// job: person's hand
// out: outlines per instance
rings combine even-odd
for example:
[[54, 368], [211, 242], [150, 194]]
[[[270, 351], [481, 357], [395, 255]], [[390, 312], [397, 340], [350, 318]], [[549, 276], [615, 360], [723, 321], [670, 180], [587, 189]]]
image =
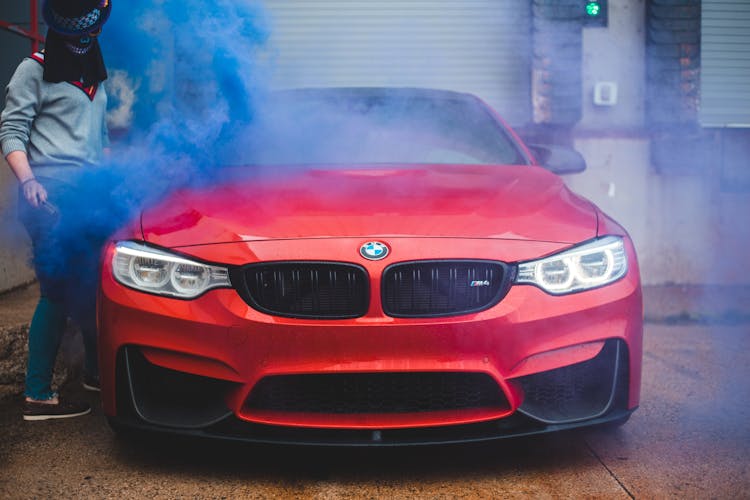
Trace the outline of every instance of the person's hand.
[[38, 208], [43, 203], [47, 201], [47, 192], [43, 185], [39, 181], [34, 178], [24, 181], [22, 184], [23, 193], [25, 198], [33, 207]]

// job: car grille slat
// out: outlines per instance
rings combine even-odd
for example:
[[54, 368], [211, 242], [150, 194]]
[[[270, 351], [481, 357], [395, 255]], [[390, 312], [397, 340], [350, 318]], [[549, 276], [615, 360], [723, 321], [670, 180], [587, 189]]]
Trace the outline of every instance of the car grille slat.
[[471, 313], [487, 309], [500, 301], [509, 290], [511, 274], [508, 266], [502, 262], [488, 261], [446, 260], [448, 261], [422, 261], [401, 263], [390, 266], [385, 270], [383, 277], [382, 295], [384, 312], [388, 315], [396, 317], [432, 317]]
[[283, 375], [268, 376], [260, 380], [253, 389], [244, 406], [245, 411], [261, 410], [267, 411], [345, 414], [370, 413], [404, 413], [433, 411], [464, 410], [480, 408], [508, 408], [508, 403], [501, 389], [489, 375], [482, 373], [438, 372], [410, 372], [406, 373], [366, 373]]
[[369, 282], [365, 268], [351, 264], [326, 262], [276, 262], [246, 266], [234, 272], [232, 279], [236, 289], [247, 303], [259, 310], [273, 315], [302, 318], [334, 319], [359, 317], [366, 313], [369, 301]]

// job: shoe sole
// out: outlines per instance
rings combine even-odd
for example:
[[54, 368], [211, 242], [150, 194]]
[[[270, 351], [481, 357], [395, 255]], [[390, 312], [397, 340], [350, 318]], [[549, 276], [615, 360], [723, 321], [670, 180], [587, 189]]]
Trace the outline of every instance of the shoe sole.
[[56, 415], [23, 415], [23, 420], [28, 421], [38, 421], [52, 419], [58, 419], [71, 418], [85, 415], [90, 413], [91, 409], [81, 412], [72, 414]]
[[100, 392], [100, 388], [98, 387], [89, 385], [85, 383], [82, 383], [82, 387], [86, 390], [94, 392]]

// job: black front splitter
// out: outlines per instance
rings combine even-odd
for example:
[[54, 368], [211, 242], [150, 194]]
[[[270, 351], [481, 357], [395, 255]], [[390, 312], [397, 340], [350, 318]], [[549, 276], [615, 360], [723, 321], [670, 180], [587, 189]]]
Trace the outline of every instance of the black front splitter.
[[384, 447], [427, 446], [468, 443], [477, 443], [549, 433], [608, 424], [614, 426], [624, 423], [636, 409], [616, 409], [603, 416], [591, 419], [559, 424], [544, 424], [518, 413], [509, 417], [483, 423], [422, 428], [369, 430], [295, 428], [249, 423], [232, 416], [212, 425], [202, 428], [187, 428], [169, 427], [150, 424], [136, 418], [120, 417], [108, 417], [111, 427], [117, 432], [139, 431], [217, 440], [236, 441], [259, 444], [303, 446], [352, 447]]

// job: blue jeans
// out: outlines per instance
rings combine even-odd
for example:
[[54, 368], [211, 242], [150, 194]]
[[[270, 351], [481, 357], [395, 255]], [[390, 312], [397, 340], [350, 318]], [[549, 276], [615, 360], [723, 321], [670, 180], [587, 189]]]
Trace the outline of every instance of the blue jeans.
[[[71, 235], [65, 233], [65, 213], [52, 213], [44, 208], [33, 208], [20, 193], [19, 198], [19, 217], [31, 238], [33, 263], [40, 288], [40, 299], [31, 322], [29, 333], [29, 351], [26, 378], [26, 396], [38, 400], [50, 399], [54, 395], [51, 384], [55, 361], [68, 318], [72, 319], [81, 329], [85, 352], [84, 370], [87, 376], [98, 377], [95, 307], [98, 266], [99, 246], [95, 245], [89, 252], [68, 252], [62, 243], [66, 237], [87, 239], [87, 235]], [[73, 186], [52, 179], [38, 178], [48, 192], [48, 200], [54, 205], [73, 195]], [[69, 214], [70, 217], [79, 217], [83, 214]]]

